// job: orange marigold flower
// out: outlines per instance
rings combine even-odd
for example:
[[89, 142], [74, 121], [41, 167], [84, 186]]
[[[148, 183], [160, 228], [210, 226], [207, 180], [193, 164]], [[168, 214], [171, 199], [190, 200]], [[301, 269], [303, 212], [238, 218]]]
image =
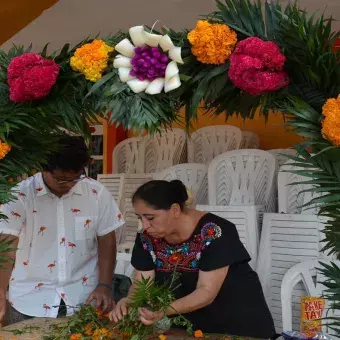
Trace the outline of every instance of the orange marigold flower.
[[11, 148], [11, 146], [9, 144], [5, 143], [0, 140], [0, 159], [2, 159], [10, 152]]
[[333, 143], [335, 146], [340, 147], [340, 95], [336, 98], [331, 98], [327, 100], [323, 107], [322, 112], [325, 118], [322, 122], [322, 133], [323, 137]]
[[167, 336], [163, 334], [161, 334], [158, 336], [159, 340], [166, 340], [167, 338]]
[[196, 330], [194, 333], [194, 337], [197, 338], [203, 338], [203, 336], [204, 336], [202, 331], [200, 330]]
[[83, 338], [82, 334], [78, 333], [77, 334], [73, 334], [70, 336], [70, 340], [79, 340], [83, 339]]
[[93, 324], [91, 323], [89, 323], [85, 325], [84, 329], [84, 333], [89, 336], [91, 336], [93, 333]]
[[97, 329], [93, 332], [92, 336], [92, 340], [100, 340], [104, 338], [105, 337], [109, 337], [111, 334], [107, 328], [99, 328], [101, 329]]
[[73, 70], [83, 73], [88, 80], [95, 82], [99, 80], [102, 76], [102, 72], [107, 68], [109, 57], [109, 53], [115, 49], [108, 45], [102, 40], [95, 40], [92, 42], [84, 45], [77, 49], [73, 57], [71, 57], [70, 64]]
[[188, 33], [188, 39], [192, 46], [192, 52], [201, 63], [210, 64], [222, 64], [226, 62], [232, 53], [237, 41], [237, 33], [224, 24], [211, 24], [207, 21], [201, 20], [197, 22], [195, 29], [194, 29]]

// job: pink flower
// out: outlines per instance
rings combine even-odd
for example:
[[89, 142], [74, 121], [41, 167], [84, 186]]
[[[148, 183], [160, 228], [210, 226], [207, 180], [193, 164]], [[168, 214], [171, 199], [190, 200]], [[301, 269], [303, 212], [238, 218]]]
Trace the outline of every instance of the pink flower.
[[238, 43], [235, 50], [230, 58], [229, 77], [236, 87], [253, 95], [259, 95], [268, 92], [276, 91], [288, 85], [289, 81], [288, 75], [282, 70], [286, 61], [286, 57], [281, 52], [278, 46], [274, 42], [268, 41], [264, 41], [256, 37], [248, 38]]
[[60, 68], [53, 60], [45, 59], [40, 55], [33, 53], [26, 53], [22, 55], [14, 58], [10, 62], [8, 69], [8, 81], [10, 92], [10, 99], [15, 102], [23, 102], [40, 99], [47, 96], [56, 82]]

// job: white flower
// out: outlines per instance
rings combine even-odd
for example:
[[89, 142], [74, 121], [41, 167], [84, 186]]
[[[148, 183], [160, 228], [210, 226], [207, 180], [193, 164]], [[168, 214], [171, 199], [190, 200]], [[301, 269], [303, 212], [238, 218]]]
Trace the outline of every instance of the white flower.
[[121, 41], [115, 46], [115, 50], [119, 53], [115, 58], [113, 64], [114, 68], [117, 68], [120, 80], [128, 85], [134, 93], [144, 92], [151, 95], [162, 93], [163, 89], [165, 93], [177, 89], [181, 84], [177, 63], [183, 64], [180, 47], [175, 47], [169, 35], [160, 35], [146, 32], [143, 26], [136, 26], [129, 29], [130, 40], [126, 38]]

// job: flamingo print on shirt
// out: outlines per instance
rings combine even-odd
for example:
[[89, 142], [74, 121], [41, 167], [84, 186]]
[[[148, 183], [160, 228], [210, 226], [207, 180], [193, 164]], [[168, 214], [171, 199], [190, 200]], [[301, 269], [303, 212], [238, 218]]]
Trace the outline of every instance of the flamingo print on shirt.
[[71, 242], [68, 242], [68, 246], [71, 247], [72, 251], [73, 254], [74, 252], [74, 248], [76, 248], [76, 244]]
[[18, 196], [22, 197], [26, 197], [26, 195], [24, 193], [20, 192], [19, 192]]
[[93, 188], [92, 191], [93, 195], [97, 196], [95, 197], [98, 198], [98, 194], [97, 190]]
[[84, 228], [88, 228], [89, 227], [91, 222], [92, 222], [91, 219], [86, 219], [84, 226]]
[[18, 212], [12, 211], [11, 212], [12, 216], [14, 216], [16, 218], [21, 218], [21, 216]]
[[86, 287], [88, 278], [86, 275], [82, 277], [82, 285], [85, 285]]
[[25, 260], [27, 261], [23, 261], [23, 265], [26, 266], [28, 266], [29, 262], [29, 260]]
[[39, 187], [35, 189], [37, 190], [35, 191], [39, 192], [43, 190], [43, 188], [41, 187]]
[[53, 269], [56, 265], [56, 261], [52, 262], [54, 263], [51, 263], [47, 266], [50, 270], [50, 272], [51, 274]]
[[44, 236], [42, 235], [44, 235], [44, 231], [48, 228], [46, 226], [42, 226], [39, 228], [38, 235]]
[[35, 289], [40, 289], [44, 284], [40, 282], [41, 283], [38, 283], [35, 287]]
[[62, 237], [60, 243], [60, 247], [62, 245], [66, 246], [66, 238], [64, 237]]
[[45, 304], [43, 304], [43, 308], [45, 309], [45, 316], [47, 313], [51, 308], [49, 305]]
[[72, 213], [76, 215], [80, 212], [82, 211], [76, 208], [72, 208], [71, 211]]

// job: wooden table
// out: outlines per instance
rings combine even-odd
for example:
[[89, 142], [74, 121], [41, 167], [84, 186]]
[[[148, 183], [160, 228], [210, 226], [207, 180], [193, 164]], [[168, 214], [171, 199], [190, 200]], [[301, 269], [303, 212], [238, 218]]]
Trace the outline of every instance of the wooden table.
[[[56, 319], [46, 318], [34, 318], [25, 321], [10, 325], [6, 327], [0, 329], [0, 340], [18, 340], [22, 339], [27, 340], [38, 340], [42, 339], [42, 335], [49, 330], [50, 325], [58, 323], [62, 323], [67, 321], [67, 318], [60, 318]], [[167, 340], [193, 340], [194, 338], [189, 336], [185, 331], [177, 330], [171, 330], [167, 336]], [[18, 335], [14, 335], [10, 330], [14, 330], [31, 331]], [[209, 336], [209, 340], [214, 340], [221, 339], [221, 335], [217, 336]]]
[[[10, 325], [6, 327], [0, 328], [0, 340], [17, 340], [21, 339], [30, 340], [37, 340], [42, 339], [42, 335], [49, 330], [49, 326], [56, 323], [66, 322], [66, 318], [53, 319], [51, 318], [35, 318], [27, 320], [14, 324]], [[25, 331], [32, 330], [29, 332], [27, 332], [20, 335], [14, 335], [10, 330], [18, 330]]]
[[[51, 325], [58, 323], [63, 323], [67, 321], [67, 318], [60, 318], [56, 319], [50, 318], [35, 318], [24, 321], [6, 327], [0, 328], [0, 340], [41, 340], [43, 334], [48, 332]], [[185, 331], [176, 329], [171, 329], [167, 334], [167, 340], [194, 340], [193, 337], [188, 335]], [[222, 334], [210, 334], [207, 338], [209, 340], [221, 340], [225, 338]], [[260, 339], [256, 339], [237, 337], [232, 337], [232, 340], [262, 340]], [[16, 330], [27, 331], [20, 335], [14, 335], [10, 330]]]

